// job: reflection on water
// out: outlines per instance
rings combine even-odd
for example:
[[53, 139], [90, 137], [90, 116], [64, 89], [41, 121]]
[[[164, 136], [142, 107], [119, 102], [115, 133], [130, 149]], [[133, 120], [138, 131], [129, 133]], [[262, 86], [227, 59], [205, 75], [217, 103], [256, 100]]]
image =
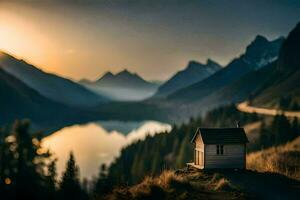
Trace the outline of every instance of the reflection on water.
[[152, 135], [158, 132], [166, 131], [170, 131], [171, 127], [170, 125], [154, 121], [134, 122], [106, 121], [101, 122], [96, 122], [83, 125], [76, 125], [64, 128], [43, 139], [43, 147], [48, 148], [53, 152], [58, 159], [57, 165], [59, 175], [65, 168], [65, 164], [68, 158], [70, 150], [74, 152], [76, 160], [80, 168], [81, 177], [85, 177], [90, 178], [98, 174], [99, 166], [103, 163], [110, 164], [116, 156], [118, 156], [121, 149], [123, 147], [138, 139], [144, 139], [146, 135]]

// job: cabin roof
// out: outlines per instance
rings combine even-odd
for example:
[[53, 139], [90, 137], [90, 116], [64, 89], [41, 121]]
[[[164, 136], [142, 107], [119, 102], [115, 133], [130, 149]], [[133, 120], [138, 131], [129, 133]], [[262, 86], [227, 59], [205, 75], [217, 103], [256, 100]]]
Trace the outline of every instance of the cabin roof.
[[202, 138], [204, 144], [243, 144], [248, 142], [248, 140], [245, 132], [243, 128], [198, 128], [191, 141], [193, 144], [198, 134], [200, 134]]

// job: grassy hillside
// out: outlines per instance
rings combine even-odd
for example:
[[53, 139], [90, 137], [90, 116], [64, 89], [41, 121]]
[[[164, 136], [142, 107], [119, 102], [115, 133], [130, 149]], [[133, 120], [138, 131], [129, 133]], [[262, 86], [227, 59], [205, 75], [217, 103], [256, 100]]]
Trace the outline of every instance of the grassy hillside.
[[186, 199], [246, 199], [246, 196], [233, 185], [225, 178], [221, 175], [217, 173], [207, 173], [207, 174], [199, 172], [169, 171], [163, 171], [159, 176], [153, 177], [147, 177], [140, 183], [131, 187], [125, 187], [115, 188], [111, 194], [107, 195], [104, 199], [114, 200], [120, 199], [127, 200], [131, 199], [135, 200], [140, 199]]
[[109, 194], [103, 198], [111, 200], [118, 199], [183, 199], [181, 200], [190, 199], [298, 199], [300, 192], [300, 181], [290, 179], [282, 175], [273, 173], [262, 173], [253, 171], [245, 170], [236, 171], [232, 170], [212, 170], [208, 171], [186, 170], [178, 170], [176, 171], [163, 171], [160, 175], [153, 177], [146, 177], [139, 184], [129, 187], [128, 186], [115, 188], [112, 193]]
[[[272, 85], [266, 88], [262, 91], [259, 94], [252, 102], [253, 105], [261, 107], [274, 108], [281, 108], [287, 110], [299, 110], [300, 100], [300, 70], [298, 70], [288, 75], [286, 75], [286, 78], [282, 78], [283, 80], [278, 82], [274, 81]], [[276, 76], [284, 76], [284, 74], [280, 73], [282, 74], [273, 75]], [[285, 99], [286, 99], [286, 103], [283, 103]]]
[[294, 178], [300, 180], [300, 137], [299, 137], [292, 141], [287, 143], [287, 144], [276, 147], [272, 147], [268, 149], [253, 153], [247, 154], [247, 168], [255, 170], [262, 172], [273, 172], [283, 174], [289, 177]]

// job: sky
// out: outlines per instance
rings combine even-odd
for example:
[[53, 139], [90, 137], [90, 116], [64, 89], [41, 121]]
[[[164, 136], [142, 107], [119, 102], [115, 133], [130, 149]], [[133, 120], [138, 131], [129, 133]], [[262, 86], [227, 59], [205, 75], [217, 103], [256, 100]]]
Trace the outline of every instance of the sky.
[[76, 80], [84, 78], [95, 80], [108, 71], [115, 73], [124, 69], [137, 73], [149, 80], [166, 80], [179, 70], [185, 68], [190, 59], [205, 63], [210, 58], [224, 65], [242, 53], [247, 45], [259, 34], [265, 36], [271, 40], [283, 35], [284, 37], [300, 20], [300, 0], [253, 0], [249, 1], [243, 0], [157, 0], [0, 0], [0, 49], [37, 66], [43, 70]]

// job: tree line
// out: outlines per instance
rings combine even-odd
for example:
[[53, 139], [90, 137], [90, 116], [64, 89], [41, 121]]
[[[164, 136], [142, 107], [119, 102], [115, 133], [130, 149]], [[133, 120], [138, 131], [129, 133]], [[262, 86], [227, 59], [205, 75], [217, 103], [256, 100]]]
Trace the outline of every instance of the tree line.
[[52, 155], [50, 151], [41, 147], [41, 143], [42, 133], [30, 133], [30, 122], [26, 120], [21, 121], [17, 121], [10, 127], [0, 128], [0, 199], [7, 200], [15, 199], [46, 200], [63, 200], [67, 199], [78, 200], [84, 200], [100, 198], [102, 193], [106, 190], [107, 172], [107, 168], [103, 165], [101, 168], [98, 179], [93, 182], [88, 184], [86, 181], [80, 181], [79, 169], [72, 151], [66, 164], [66, 168], [61, 178], [59, 180], [56, 168], [56, 158]]
[[211, 111], [204, 117], [193, 118], [187, 123], [180, 125], [173, 125], [172, 129], [169, 133], [165, 132], [159, 133], [153, 136], [148, 136], [143, 140], [137, 141], [122, 149], [119, 157], [107, 168], [104, 164], [100, 167], [98, 177], [91, 181], [84, 180], [82, 182], [79, 175], [79, 167], [72, 152], [71, 152], [64, 171], [60, 179], [58, 176], [56, 166], [57, 161], [50, 151], [42, 148], [41, 143], [42, 133], [30, 133], [30, 121], [16, 121], [12, 127], [7, 127], [0, 129], [0, 199], [31, 199], [35, 200], [42, 199], [50, 200], [73, 199], [83, 200], [92, 199], [102, 199], [105, 195], [109, 193], [117, 186], [126, 186], [139, 182], [147, 175], [156, 175], [166, 169], [176, 169], [184, 167], [185, 163], [193, 160], [193, 146], [190, 141], [198, 127], [234, 127], [237, 118], [242, 126], [252, 122], [261, 122], [260, 133], [258, 144], [259, 149], [281, 144], [294, 139], [299, 136], [300, 130], [297, 117], [290, 121], [283, 115], [276, 116], [271, 120], [260, 117], [256, 114], [242, 113], [238, 111], [234, 105], [229, 105], [218, 108]]

